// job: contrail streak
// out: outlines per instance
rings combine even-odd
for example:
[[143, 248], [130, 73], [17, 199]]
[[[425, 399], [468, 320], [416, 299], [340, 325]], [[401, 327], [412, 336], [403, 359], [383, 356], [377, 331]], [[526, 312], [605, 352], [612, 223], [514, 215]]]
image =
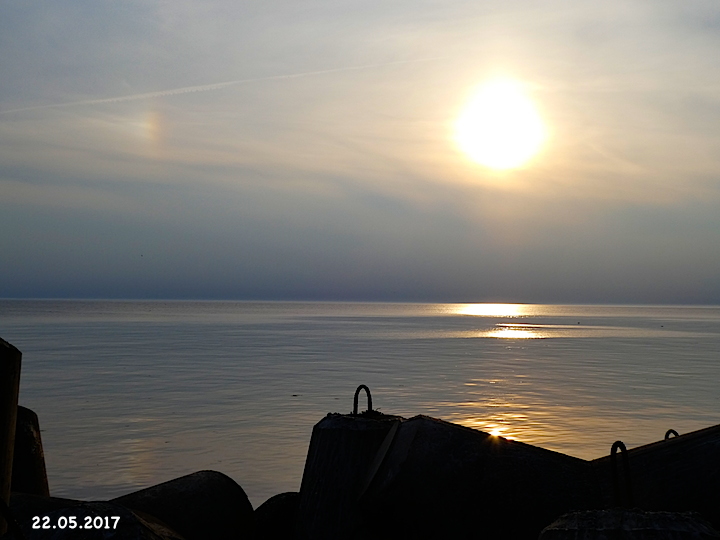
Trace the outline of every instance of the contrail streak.
[[362, 70], [394, 65], [433, 61], [444, 59], [444, 57], [436, 57], [412, 60], [402, 60], [390, 62], [328, 69], [290, 74], [241, 79], [205, 85], [191, 86], [159, 91], [107, 98], [40, 105], [6, 110], [0, 110], [0, 115], [28, 111], [55, 108], [89, 105], [95, 105], [140, 100], [198, 92], [213, 91], [236, 85], [255, 82], [289, 79], [349, 71]]

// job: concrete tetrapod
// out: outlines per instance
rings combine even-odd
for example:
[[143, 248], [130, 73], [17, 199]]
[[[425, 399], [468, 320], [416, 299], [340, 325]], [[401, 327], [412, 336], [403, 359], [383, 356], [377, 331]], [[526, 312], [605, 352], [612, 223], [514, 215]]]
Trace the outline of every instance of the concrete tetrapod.
[[233, 480], [220, 472], [212, 471], [200, 471], [163, 483], [111, 500], [111, 502], [154, 516], [182, 535], [187, 540], [245, 540], [254, 538], [255, 527], [252, 507], [243, 489]]
[[295, 537], [295, 529], [299, 496], [299, 492], [284, 492], [271, 497], [261, 505], [255, 509], [256, 535], [256, 540], [293, 540]]

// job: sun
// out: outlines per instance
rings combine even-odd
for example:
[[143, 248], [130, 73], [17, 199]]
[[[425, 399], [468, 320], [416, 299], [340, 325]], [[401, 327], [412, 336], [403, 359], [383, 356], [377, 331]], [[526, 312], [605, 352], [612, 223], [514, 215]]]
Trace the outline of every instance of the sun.
[[455, 139], [460, 149], [474, 161], [491, 168], [500, 170], [520, 167], [538, 153], [546, 138], [546, 129], [533, 103], [523, 92], [519, 83], [509, 80], [496, 80], [483, 84], [464, 109], [455, 125]]

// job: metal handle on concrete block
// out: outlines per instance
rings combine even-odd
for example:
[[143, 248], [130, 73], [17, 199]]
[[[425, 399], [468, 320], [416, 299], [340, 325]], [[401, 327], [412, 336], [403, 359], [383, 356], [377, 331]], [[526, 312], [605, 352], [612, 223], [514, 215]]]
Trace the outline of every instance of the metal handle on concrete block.
[[365, 385], [360, 385], [356, 390], [354, 396], [353, 415], [358, 415], [358, 400], [360, 391], [364, 389], [367, 395], [368, 403], [368, 411], [372, 411], [372, 401], [371, 394], [369, 388]]

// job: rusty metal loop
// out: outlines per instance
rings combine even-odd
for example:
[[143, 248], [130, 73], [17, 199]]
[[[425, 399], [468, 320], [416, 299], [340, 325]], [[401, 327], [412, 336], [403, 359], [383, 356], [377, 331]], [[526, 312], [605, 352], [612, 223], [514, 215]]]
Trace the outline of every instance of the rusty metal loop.
[[[628, 454], [627, 449], [623, 442], [618, 440], [612, 445], [610, 458], [611, 460], [611, 467], [613, 478], [613, 485], [615, 501], [616, 506], [629, 508], [633, 506], [633, 497]], [[617, 453], [618, 449], [621, 451], [623, 463], [625, 485], [624, 504], [621, 498], [620, 482], [617, 461]]]
[[678, 432], [673, 429], [669, 429], [665, 434], [664, 439], [667, 440], [671, 438], [671, 435], [675, 436], [673, 437], [677, 437], [679, 436]]
[[360, 391], [364, 389], [367, 395], [368, 405], [368, 411], [372, 411], [372, 401], [371, 394], [369, 388], [365, 385], [360, 385], [356, 390], [354, 396], [353, 411], [353, 415], [358, 415], [358, 400]]

